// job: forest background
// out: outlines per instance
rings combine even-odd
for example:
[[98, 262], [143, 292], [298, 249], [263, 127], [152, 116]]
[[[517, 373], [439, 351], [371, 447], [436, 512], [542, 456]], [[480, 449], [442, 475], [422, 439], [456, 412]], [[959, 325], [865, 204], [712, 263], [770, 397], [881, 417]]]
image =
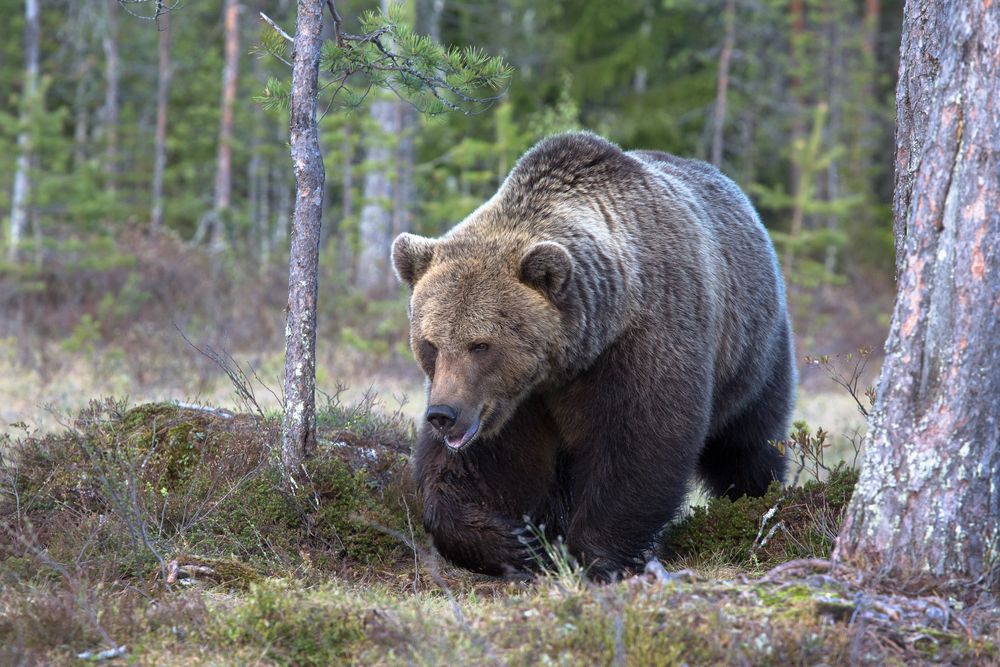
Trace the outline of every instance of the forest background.
[[[473, 114], [423, 115], [388, 92], [340, 97], [319, 122], [327, 173], [318, 318], [318, 386], [333, 393], [340, 384], [360, 393], [374, 386], [391, 409], [408, 395], [411, 414], [420, 407], [421, 378], [408, 350], [405, 291], [396, 285], [388, 261], [390, 240], [400, 231], [442, 234], [492, 194], [522, 152], [547, 133], [587, 128], [630, 148], [656, 149], [715, 162], [750, 194], [776, 244], [789, 288], [802, 376], [798, 416], [848, 437], [864, 424], [849, 395], [833, 385], [811, 357], [875, 349], [863, 381], [874, 376], [894, 294], [891, 216], [894, 108], [902, 2], [881, 0], [570, 0], [561, 2], [409, 0], [401, 6], [403, 20], [448, 45], [473, 46], [503, 57], [513, 69], [509, 90], [499, 103]], [[254, 368], [266, 385], [279, 388], [286, 301], [288, 230], [295, 190], [288, 151], [287, 111], [279, 98], [290, 77], [289, 67], [266, 52], [271, 30], [258, 16], [261, 10], [290, 31], [296, 6], [287, 0], [187, 2], [157, 21], [143, 20], [115, 0], [42, 1], [37, 34], [26, 29], [23, 0], [0, 0], [9, 38], [0, 45], [0, 204], [5, 243], [0, 260], [0, 434], [20, 420], [51, 426], [51, 412], [76, 409], [98, 394], [225, 403], [232, 388], [214, 362], [192, 346], [229, 355]], [[359, 32], [355, 17], [381, 7], [377, 2], [339, 2], [347, 32]], [[37, 40], [37, 79], [31, 74], [32, 40]]]

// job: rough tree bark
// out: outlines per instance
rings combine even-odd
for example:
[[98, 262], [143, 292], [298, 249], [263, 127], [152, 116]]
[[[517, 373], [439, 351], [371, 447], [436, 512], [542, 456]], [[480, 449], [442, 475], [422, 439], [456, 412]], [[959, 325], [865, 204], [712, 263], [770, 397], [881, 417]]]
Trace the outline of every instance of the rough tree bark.
[[297, 475], [303, 459], [315, 446], [315, 345], [318, 263], [325, 174], [316, 119], [318, 73], [324, 5], [322, 0], [298, 0], [294, 42], [290, 121], [291, 154], [296, 182], [296, 195], [290, 248], [288, 315], [285, 336], [286, 355], [284, 385], [284, 412], [282, 434], [282, 460], [289, 475]]
[[159, 33], [158, 56], [157, 114], [156, 119], [154, 157], [154, 170], [151, 191], [151, 209], [150, 232], [156, 234], [161, 228], [163, 217], [163, 187], [166, 162], [166, 146], [169, 88], [172, 71], [170, 55], [170, 17], [168, 12], [159, 17], [158, 22]]
[[106, 0], [106, 21], [102, 38], [102, 46], [105, 58], [105, 97], [103, 119], [103, 128], [105, 144], [105, 186], [109, 193], [113, 194], [117, 191], [118, 171], [118, 136], [119, 114], [120, 64], [118, 45], [119, 20], [118, 22], [119, 0]]
[[730, 66], [735, 40], [735, 0], [726, 0], [723, 17], [724, 23], [724, 37], [719, 59], [716, 98], [713, 117], [713, 136], [711, 152], [711, 161], [714, 166], [721, 166], [724, 146], [724, 130], [729, 82]]
[[25, 28], [24, 32], [25, 56], [25, 76], [22, 92], [20, 122], [21, 126], [17, 138], [18, 151], [11, 203], [11, 213], [7, 244], [8, 261], [15, 262], [18, 258], [21, 239], [27, 227], [28, 215], [28, 205], [31, 187], [30, 174], [33, 152], [29, 122], [38, 92], [40, 20], [38, 0], [25, 0]]
[[894, 214], [898, 292], [870, 434], [867, 438], [860, 479], [839, 537], [834, 557], [863, 567], [878, 578], [909, 589], [925, 587], [998, 589], [1000, 578], [1000, 274], [1000, 3], [983, 0], [943, 3], [932, 0], [909, 0], [905, 7], [897, 103], [896, 170]]

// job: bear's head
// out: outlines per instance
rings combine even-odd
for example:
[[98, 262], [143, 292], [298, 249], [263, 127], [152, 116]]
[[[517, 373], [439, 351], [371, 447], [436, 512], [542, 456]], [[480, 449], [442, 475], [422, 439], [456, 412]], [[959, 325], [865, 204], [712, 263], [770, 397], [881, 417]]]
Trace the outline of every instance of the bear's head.
[[460, 236], [432, 239], [403, 233], [393, 243], [392, 258], [397, 277], [412, 288], [410, 304], [411, 347], [429, 382], [428, 405], [425, 417], [450, 449], [459, 450], [479, 437], [495, 434], [532, 390], [556, 374], [567, 342], [560, 305], [573, 271], [573, 260], [564, 246], [550, 241], [464, 239]]

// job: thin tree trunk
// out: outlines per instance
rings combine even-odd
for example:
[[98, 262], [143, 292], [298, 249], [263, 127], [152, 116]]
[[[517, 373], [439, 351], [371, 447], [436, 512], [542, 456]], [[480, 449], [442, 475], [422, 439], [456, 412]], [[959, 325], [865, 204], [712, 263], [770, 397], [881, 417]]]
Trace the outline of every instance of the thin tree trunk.
[[[263, 252], [264, 238], [267, 234], [267, 225], [261, 222], [261, 206], [262, 192], [261, 188], [263, 160], [261, 154], [261, 140], [266, 121], [260, 104], [254, 104], [252, 111], [252, 123], [249, 150], [250, 157], [247, 168], [247, 182], [248, 186], [247, 207], [247, 213], [250, 223], [251, 248], [258, 251], [258, 257], [263, 260]], [[253, 79], [258, 86], [262, 86], [264, 82], [259, 58], [252, 58]], [[257, 239], [253, 238], [256, 233]]]
[[150, 227], [151, 234], [159, 233], [163, 220], [163, 190], [166, 161], [166, 147], [169, 88], [172, 71], [170, 56], [170, 14], [165, 12], [159, 19], [157, 109], [154, 154], [154, 171], [152, 183], [152, 201]]
[[[839, 145], [841, 134], [841, 121], [844, 96], [841, 85], [842, 59], [842, 50], [839, 27], [844, 19], [843, 4], [838, 0], [824, 0], [827, 61], [826, 66], [826, 99], [829, 105], [829, 122], [826, 129], [828, 140], [827, 145], [833, 148]], [[841, 197], [840, 160], [834, 156], [829, 162], [825, 172], [826, 200], [831, 202], [836, 201]], [[823, 286], [828, 301], [833, 297], [830, 292], [837, 265], [838, 247], [832, 243], [825, 247]], [[831, 212], [826, 214], [826, 228], [834, 232], [838, 229], [839, 219], [836, 213]], [[819, 299], [813, 304], [818, 307]]]
[[225, 37], [219, 134], [213, 212], [211, 219], [212, 231], [211, 248], [215, 251], [222, 250], [226, 245], [225, 220], [230, 206], [232, 175], [232, 142], [234, 107], [236, 97], [239, 59], [239, 16], [240, 6], [237, 0], [226, 0], [224, 10], [224, 29]]
[[862, 42], [860, 75], [862, 79], [860, 88], [861, 102], [859, 111], [860, 119], [857, 131], [857, 147], [854, 152], [855, 157], [853, 168], [857, 174], [864, 176], [870, 173], [873, 160], [879, 158], [876, 154], [882, 145], [880, 128], [876, 118], [879, 106], [876, 102], [877, 82], [880, 72], [877, 43], [880, 12], [880, 0], [865, 0], [862, 27]]
[[117, 191], [119, 166], [118, 161], [118, 139], [120, 84], [120, 63], [118, 47], [118, 18], [119, 4], [118, 0], [105, 0], [106, 18], [102, 42], [105, 59], [105, 96], [103, 126], [105, 145], [105, 187], [112, 196]]
[[11, 204], [11, 214], [7, 244], [8, 260], [13, 263], [18, 259], [21, 241], [27, 228], [31, 187], [30, 171], [33, 159], [32, 135], [30, 123], [38, 105], [40, 17], [38, 0], [25, 0], [25, 20], [24, 39], [25, 61], [24, 68], [25, 76], [21, 99], [20, 128], [18, 135], [18, 152]]
[[[880, 0], [865, 0], [864, 7], [862, 48], [867, 57], [870, 65], [874, 65], [877, 57], [877, 41], [880, 11]], [[870, 86], [869, 91], [873, 91], [874, 87], [874, 76], [869, 76], [866, 81]]]
[[285, 336], [286, 353], [284, 387], [284, 412], [282, 430], [282, 458], [287, 474], [297, 476], [303, 460], [315, 446], [315, 359], [318, 265], [325, 173], [316, 116], [319, 60], [324, 6], [322, 0], [299, 0], [293, 57], [290, 133], [291, 154], [296, 182], [296, 198], [290, 249], [288, 314]]
[[[392, 238], [403, 232], [410, 231], [412, 224], [412, 205], [415, 198], [414, 169], [414, 132], [418, 121], [415, 108], [399, 99], [395, 101], [395, 120], [396, 126], [395, 135], [398, 139], [395, 149], [395, 177], [392, 189], [393, 193]], [[386, 271], [385, 278], [385, 290], [390, 293], [395, 287], [397, 282], [392, 271]]]
[[440, 30], [440, 21], [445, 8], [445, 0], [418, 0], [416, 10], [417, 15], [415, 24], [418, 28], [418, 32], [425, 34], [432, 38], [436, 42], [440, 42], [441, 37]]
[[[388, 289], [390, 274], [388, 261], [392, 236], [394, 189], [389, 169], [394, 155], [387, 142], [394, 136], [396, 125], [396, 106], [400, 102], [384, 94], [371, 103], [370, 116], [376, 129], [373, 133], [366, 155], [367, 168], [363, 180], [363, 203], [359, 224], [359, 254], [357, 264], [357, 287], [362, 293], [375, 297], [383, 296]], [[389, 0], [381, 0], [382, 12], [388, 12]]]
[[348, 222], [354, 217], [354, 145], [352, 136], [354, 132], [351, 121], [345, 121], [342, 137], [341, 156], [341, 206], [339, 232], [336, 242], [339, 244], [336, 252], [338, 274], [350, 284], [354, 284], [356, 277], [354, 259], [354, 254], [351, 241], [348, 235]]
[[1000, 215], [997, 208], [1000, 192], [1000, 4], [982, 0], [951, 3], [910, 0], [905, 5], [899, 82], [897, 88], [896, 187], [893, 209], [897, 259], [898, 292], [870, 435], [867, 439], [860, 478], [838, 540], [834, 557], [860, 565], [899, 588], [1000, 589], [1000, 407]]
[[90, 70], [93, 64], [90, 53], [88, 53], [86, 33], [88, 24], [89, 2], [81, 0], [73, 4], [72, 25], [69, 29], [71, 31], [74, 57], [76, 64], [74, 75], [76, 79], [73, 106], [74, 120], [73, 163], [74, 169], [81, 169], [86, 161], [87, 143], [89, 132], [88, 86]]
[[[804, 141], [805, 129], [803, 116], [801, 67], [803, 67], [802, 50], [805, 27], [805, 13], [804, 0], [790, 0], [789, 7], [791, 26], [790, 49], [790, 59], [791, 75], [789, 81], [789, 92], [791, 103], [791, 142], [794, 147]], [[798, 237], [804, 225], [804, 209], [799, 203], [799, 197], [795, 196], [789, 233], [793, 239]], [[799, 193], [802, 189], [801, 181], [803, 177], [801, 166], [794, 159], [790, 163], [789, 181], [791, 193]], [[794, 256], [793, 244], [789, 244], [784, 257], [784, 270], [786, 275], [792, 275]]]
[[372, 102], [370, 114], [376, 128], [366, 154], [367, 169], [363, 181], [363, 204], [359, 225], [359, 255], [357, 263], [357, 285], [361, 292], [373, 296], [384, 295], [387, 282], [389, 249], [391, 241], [392, 217], [390, 206], [393, 201], [393, 185], [389, 176], [392, 152], [386, 144], [395, 127], [395, 105], [393, 100], [383, 97]]
[[731, 59], [735, 41], [735, 0], [726, 0], [724, 11], [724, 38], [719, 60], [716, 98], [713, 121], [713, 135], [711, 155], [711, 163], [719, 167], [722, 162], [724, 143], [724, 131]]
[[265, 160], [259, 172], [260, 183], [259, 188], [258, 230], [259, 250], [262, 270], [270, 263], [271, 255], [272, 240], [271, 223], [270, 217], [271, 213], [271, 165], [269, 160]]

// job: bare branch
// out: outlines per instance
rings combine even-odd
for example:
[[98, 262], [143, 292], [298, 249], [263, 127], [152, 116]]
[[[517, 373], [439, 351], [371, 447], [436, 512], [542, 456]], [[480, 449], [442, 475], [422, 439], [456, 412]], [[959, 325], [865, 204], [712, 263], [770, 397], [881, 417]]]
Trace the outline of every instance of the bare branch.
[[[286, 32], [272, 19], [263, 12], [259, 12], [260, 18], [278, 33], [283, 38], [290, 43], [294, 43], [294, 39]], [[291, 64], [284, 60], [282, 61], [289, 65]]]

